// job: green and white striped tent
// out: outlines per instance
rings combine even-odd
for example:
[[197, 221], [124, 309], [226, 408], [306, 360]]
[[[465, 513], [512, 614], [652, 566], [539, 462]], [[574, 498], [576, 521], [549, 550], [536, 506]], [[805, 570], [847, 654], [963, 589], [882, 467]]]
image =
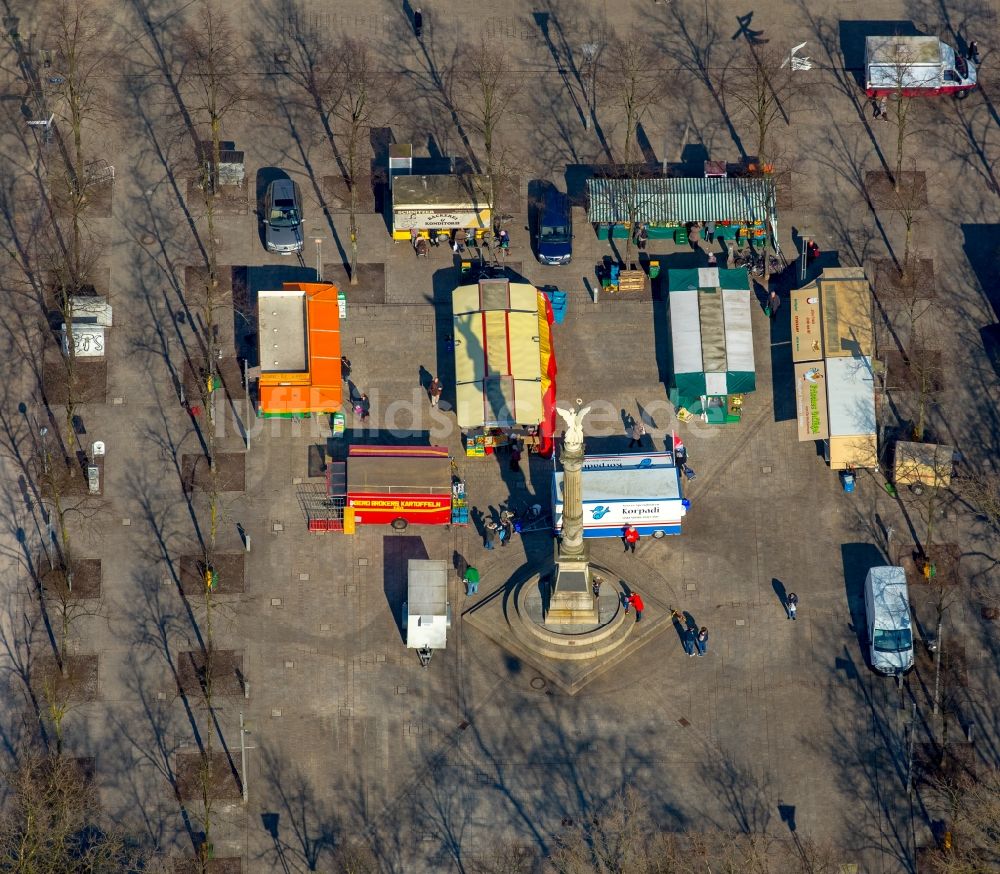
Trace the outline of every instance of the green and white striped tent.
[[719, 397], [756, 391], [756, 385], [751, 318], [751, 297], [748, 272], [744, 269], [723, 269], [710, 267], [705, 268], [668, 271], [669, 302], [673, 367], [672, 399], [692, 412], [706, 412], [702, 398]]

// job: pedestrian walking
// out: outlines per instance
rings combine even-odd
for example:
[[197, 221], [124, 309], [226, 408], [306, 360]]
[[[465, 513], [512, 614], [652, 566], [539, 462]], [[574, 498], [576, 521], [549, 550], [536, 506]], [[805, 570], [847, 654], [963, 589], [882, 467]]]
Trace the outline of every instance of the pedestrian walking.
[[633, 419], [629, 429], [630, 437], [629, 448], [636, 446], [642, 447], [642, 439], [646, 434], [646, 430], [643, 422], [638, 419]]
[[592, 589], [593, 595], [596, 599], [600, 599], [600, 593], [601, 587], [604, 581], [602, 577], [595, 575], [592, 582]]
[[710, 243], [714, 242], [714, 238], [716, 231], [716, 224], [713, 220], [712, 222], [708, 222], [706, 229], [707, 235], [707, 239]]
[[510, 451], [509, 470], [512, 472], [520, 472], [520, 464], [522, 456], [522, 451], [519, 444], [515, 442], [512, 446]]
[[972, 61], [977, 66], [979, 66], [981, 62], [977, 41], [973, 40], [968, 43], [966, 54], [966, 58]]
[[707, 627], [702, 626], [695, 637], [695, 642], [697, 649], [697, 655], [700, 657], [706, 654], [708, 642], [708, 632]]
[[500, 230], [498, 237], [499, 237], [499, 243], [500, 249], [506, 253], [510, 245], [510, 237], [508, 232], [505, 228]]
[[769, 294], [768, 298], [767, 311], [769, 318], [773, 321], [776, 317], [777, 312], [781, 305], [781, 299], [776, 290], [772, 289]]
[[879, 101], [879, 113], [878, 117], [882, 119], [885, 123], [889, 121], [889, 116], [887, 108], [887, 98], [883, 95]]
[[415, 35], [419, 40], [422, 36], [423, 24], [423, 18], [421, 9], [418, 6], [413, 13], [413, 26]]
[[696, 633], [694, 628], [686, 627], [682, 633], [682, 642], [684, 650], [690, 658], [695, 656], [695, 647]]
[[648, 240], [648, 230], [645, 223], [640, 223], [637, 229], [636, 236], [636, 242], [639, 250], [643, 252], [646, 248]]
[[477, 594], [480, 580], [480, 573], [477, 568], [471, 566], [466, 569], [463, 579], [466, 587], [466, 596]]
[[436, 375], [432, 380], [428, 387], [428, 393], [431, 405], [434, 408], [438, 407], [439, 402], [443, 392], [443, 387], [439, 378]]
[[341, 356], [341, 364], [342, 380], [346, 382], [350, 379], [352, 368], [352, 362], [345, 356]]
[[642, 615], [644, 608], [644, 603], [640, 595], [636, 592], [632, 592], [627, 598], [627, 602], [635, 610], [636, 616], [636, 622], [641, 621]]
[[507, 545], [513, 533], [513, 515], [509, 510], [505, 510], [500, 513], [499, 521], [488, 523], [488, 527], [492, 526], [496, 533], [502, 547]]
[[496, 527], [494, 522], [486, 522], [483, 527], [484, 531], [483, 536], [483, 545], [486, 550], [491, 550], [494, 548], [493, 543], [493, 539], [496, 532]]
[[640, 539], [640, 534], [634, 525], [629, 524], [624, 528], [623, 539], [625, 546], [625, 553], [630, 551], [634, 554], [638, 543]]
[[786, 597], [786, 607], [788, 619], [792, 620], [796, 620], [796, 616], [799, 597], [793, 592], [789, 592]]
[[367, 395], [363, 393], [357, 401], [355, 408], [355, 411], [359, 416], [362, 421], [366, 420], [370, 414], [370, 401]]
[[873, 119], [880, 119], [882, 111], [880, 103], [877, 98], [873, 97], [871, 101], [873, 115]]

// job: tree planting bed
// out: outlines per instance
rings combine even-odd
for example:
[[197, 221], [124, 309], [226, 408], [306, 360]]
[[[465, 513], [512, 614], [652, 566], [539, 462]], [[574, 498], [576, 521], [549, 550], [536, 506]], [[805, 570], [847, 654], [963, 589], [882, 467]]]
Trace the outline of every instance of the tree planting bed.
[[[76, 357], [74, 363], [73, 396], [75, 404], [102, 404], [106, 402], [107, 392], [107, 358], [95, 358], [91, 359]], [[65, 405], [70, 398], [68, 370], [61, 357], [45, 361], [43, 365], [43, 382], [46, 401], [51, 405]]]
[[[245, 553], [218, 554], [213, 557], [213, 567], [216, 572], [216, 583], [213, 594], [223, 595], [243, 593], [245, 589], [244, 566]], [[188, 555], [180, 558], [180, 583], [183, 593], [189, 597], [203, 597], [205, 590], [205, 567], [204, 556]]]
[[205, 758], [201, 752], [182, 752], [176, 754], [175, 768], [177, 792], [183, 801], [197, 801], [203, 797], [204, 783], [207, 777], [210, 797], [216, 801], [236, 801], [242, 798], [242, 788], [225, 751], [216, 747], [212, 756], [210, 767], [206, 765]]
[[[213, 673], [212, 698], [244, 695], [243, 652], [233, 650], [215, 650], [213, 654]], [[178, 683], [182, 692], [189, 695], [204, 695], [206, 659], [204, 650], [199, 650], [184, 651], [177, 654], [177, 667]]]
[[953, 543], [932, 544], [928, 551], [928, 557], [936, 570], [935, 576], [929, 580], [917, 565], [916, 555], [918, 551], [913, 544], [902, 547], [898, 554], [897, 563], [905, 569], [908, 585], [917, 587], [938, 586], [954, 586], [960, 582], [959, 567], [961, 552], [958, 546]]
[[42, 569], [40, 573], [40, 581], [48, 596], [60, 599], [64, 597], [71, 600], [98, 599], [101, 594], [102, 572], [102, 559], [77, 559], [71, 562], [73, 576], [71, 589], [67, 589], [67, 580], [65, 574], [58, 566], [54, 569], [50, 569], [46, 558], [40, 554], [37, 566]]
[[358, 285], [350, 285], [349, 265], [341, 263], [328, 263], [323, 266], [324, 281], [332, 283], [345, 293], [349, 315], [352, 305], [377, 305], [386, 303], [385, 265], [381, 263], [359, 263], [357, 267]]
[[82, 703], [97, 700], [99, 691], [99, 660], [96, 654], [71, 655], [67, 656], [67, 677], [63, 675], [55, 655], [46, 654], [36, 658], [32, 670], [31, 682], [33, 691], [40, 701], [46, 700], [51, 695], [55, 701], [62, 702]]
[[892, 177], [883, 170], [867, 171], [865, 175], [865, 185], [867, 193], [876, 208], [903, 211], [907, 209], [915, 210], [925, 208], [928, 204], [926, 174], [920, 171], [903, 171], [900, 175], [899, 192], [895, 191]]
[[[245, 488], [245, 453], [217, 453], [215, 457], [217, 489], [221, 492], [243, 492]], [[185, 454], [182, 458], [182, 474], [184, 490], [189, 494], [196, 488], [206, 492], [211, 489], [213, 476], [208, 459], [203, 455]]]

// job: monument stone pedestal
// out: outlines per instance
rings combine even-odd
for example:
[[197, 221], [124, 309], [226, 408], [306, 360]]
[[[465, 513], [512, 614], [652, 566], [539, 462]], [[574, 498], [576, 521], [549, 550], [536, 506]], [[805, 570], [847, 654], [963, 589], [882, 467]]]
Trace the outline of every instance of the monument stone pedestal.
[[592, 585], [589, 561], [585, 558], [572, 560], [558, 559], [553, 589], [545, 619], [547, 625], [570, 625], [599, 624], [598, 600], [592, 594]]

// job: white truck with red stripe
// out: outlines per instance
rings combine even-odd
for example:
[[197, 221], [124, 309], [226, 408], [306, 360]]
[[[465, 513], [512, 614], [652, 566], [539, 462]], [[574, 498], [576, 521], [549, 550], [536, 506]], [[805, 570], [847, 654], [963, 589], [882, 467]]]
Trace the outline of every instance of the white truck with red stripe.
[[977, 84], [977, 70], [974, 61], [959, 54], [950, 46], [933, 36], [867, 36], [866, 41], [866, 94], [871, 97], [941, 95], [953, 94], [957, 97], [965, 97]]

